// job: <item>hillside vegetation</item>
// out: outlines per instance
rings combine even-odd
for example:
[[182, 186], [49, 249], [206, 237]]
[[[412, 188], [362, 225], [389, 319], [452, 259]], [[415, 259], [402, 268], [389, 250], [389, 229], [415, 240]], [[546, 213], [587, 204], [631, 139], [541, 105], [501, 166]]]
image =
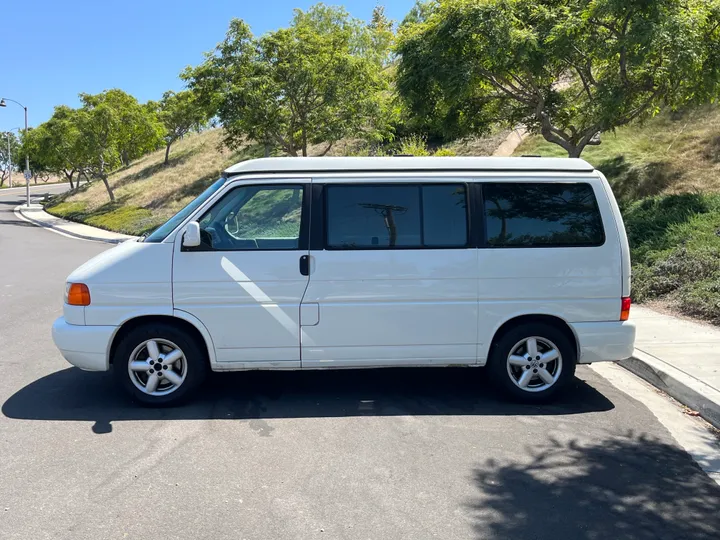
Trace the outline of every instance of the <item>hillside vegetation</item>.
[[175, 144], [168, 166], [164, 166], [165, 152], [161, 150], [147, 155], [110, 176], [109, 182], [116, 196], [116, 202], [108, 202], [107, 192], [101, 182], [83, 185], [76, 191], [54, 199], [45, 209], [54, 215], [106, 229], [134, 235], [139, 235], [156, 228], [188, 203], [207, 186], [219, 177], [224, 169], [240, 160], [263, 156], [263, 147], [251, 146], [239, 152], [231, 152], [220, 145], [222, 130], [216, 129], [186, 136]]
[[[264, 146], [250, 144], [240, 151], [232, 152], [222, 145], [223, 132], [221, 128], [188, 135], [174, 145], [168, 165], [164, 166], [165, 152], [161, 150], [149, 154], [111, 175], [108, 180], [117, 200], [109, 203], [105, 187], [99, 182], [81, 186], [78, 190], [53, 199], [46, 209], [51, 214], [71, 220], [82, 222], [101, 228], [139, 236], [163, 223], [219, 177], [225, 168], [240, 161], [264, 156]], [[441, 149], [448, 155], [489, 155], [506, 137], [510, 130], [499, 130], [486, 137], [452, 142]], [[327, 155], [368, 155], [377, 154], [360, 141], [342, 140]], [[428, 152], [423, 139], [410, 138], [399, 147], [399, 153]], [[322, 144], [309, 147], [309, 155], [318, 155], [322, 150]]]
[[[620, 128], [614, 133], [603, 134], [602, 145], [586, 149], [582, 157], [600, 169], [607, 176], [620, 203], [631, 247], [633, 263], [633, 297], [639, 302], [658, 300], [683, 313], [720, 323], [720, 108], [705, 107], [685, 114], [663, 114], [643, 124]], [[545, 156], [563, 156], [563, 149], [532, 136], [517, 149], [516, 154], [537, 154]]]

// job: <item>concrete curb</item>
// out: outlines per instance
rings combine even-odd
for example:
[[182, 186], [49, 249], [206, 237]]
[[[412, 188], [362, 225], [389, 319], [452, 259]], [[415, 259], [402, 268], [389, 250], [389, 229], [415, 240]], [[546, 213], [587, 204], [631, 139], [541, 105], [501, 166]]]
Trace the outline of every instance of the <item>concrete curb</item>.
[[[137, 237], [114, 233], [86, 225], [82, 225], [83, 231], [88, 231], [87, 233], [74, 231], [68, 228], [79, 224], [54, 216], [36, 208], [29, 208], [24, 205], [19, 205], [14, 210], [15, 215], [37, 226], [48, 229], [62, 235], [74, 238], [113, 244], [119, 244]], [[47, 222], [30, 217], [30, 213], [42, 216], [47, 218]], [[99, 231], [96, 235], [91, 234], [93, 231]]]
[[699, 413], [701, 417], [720, 430], [720, 391], [676, 368], [656, 357], [636, 349], [632, 357], [617, 363], [623, 367], [674, 398], [683, 404]]

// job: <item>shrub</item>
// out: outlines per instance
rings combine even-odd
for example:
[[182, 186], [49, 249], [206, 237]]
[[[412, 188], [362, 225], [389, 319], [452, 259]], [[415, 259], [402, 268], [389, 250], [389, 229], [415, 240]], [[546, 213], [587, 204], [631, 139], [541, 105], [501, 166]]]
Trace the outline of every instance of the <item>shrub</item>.
[[675, 298], [676, 304], [680, 310], [690, 315], [703, 318], [716, 323], [720, 323], [720, 276], [717, 276], [713, 279], [707, 279], [697, 282], [688, 283], [679, 290]]
[[412, 135], [401, 140], [400, 143], [399, 154], [403, 155], [422, 156], [431, 156], [430, 152], [427, 147], [427, 140], [425, 137], [418, 135]]

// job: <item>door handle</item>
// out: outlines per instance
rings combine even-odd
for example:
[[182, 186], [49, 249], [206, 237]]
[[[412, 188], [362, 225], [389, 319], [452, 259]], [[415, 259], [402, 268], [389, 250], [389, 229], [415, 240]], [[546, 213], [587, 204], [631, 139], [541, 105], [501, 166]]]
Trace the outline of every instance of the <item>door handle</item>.
[[309, 257], [308, 255], [304, 255], [300, 257], [299, 264], [299, 268], [301, 275], [305, 276], [309, 276], [309, 268], [310, 266], [309, 261]]

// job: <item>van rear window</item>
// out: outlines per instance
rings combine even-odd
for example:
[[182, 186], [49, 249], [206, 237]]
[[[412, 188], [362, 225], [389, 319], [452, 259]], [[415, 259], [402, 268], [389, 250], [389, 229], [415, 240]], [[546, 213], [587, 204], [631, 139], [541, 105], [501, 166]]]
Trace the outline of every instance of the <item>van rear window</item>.
[[489, 247], [564, 247], [597, 246], [602, 245], [605, 239], [602, 220], [592, 187], [585, 183], [483, 183], [484, 210], [486, 222], [486, 240]]

